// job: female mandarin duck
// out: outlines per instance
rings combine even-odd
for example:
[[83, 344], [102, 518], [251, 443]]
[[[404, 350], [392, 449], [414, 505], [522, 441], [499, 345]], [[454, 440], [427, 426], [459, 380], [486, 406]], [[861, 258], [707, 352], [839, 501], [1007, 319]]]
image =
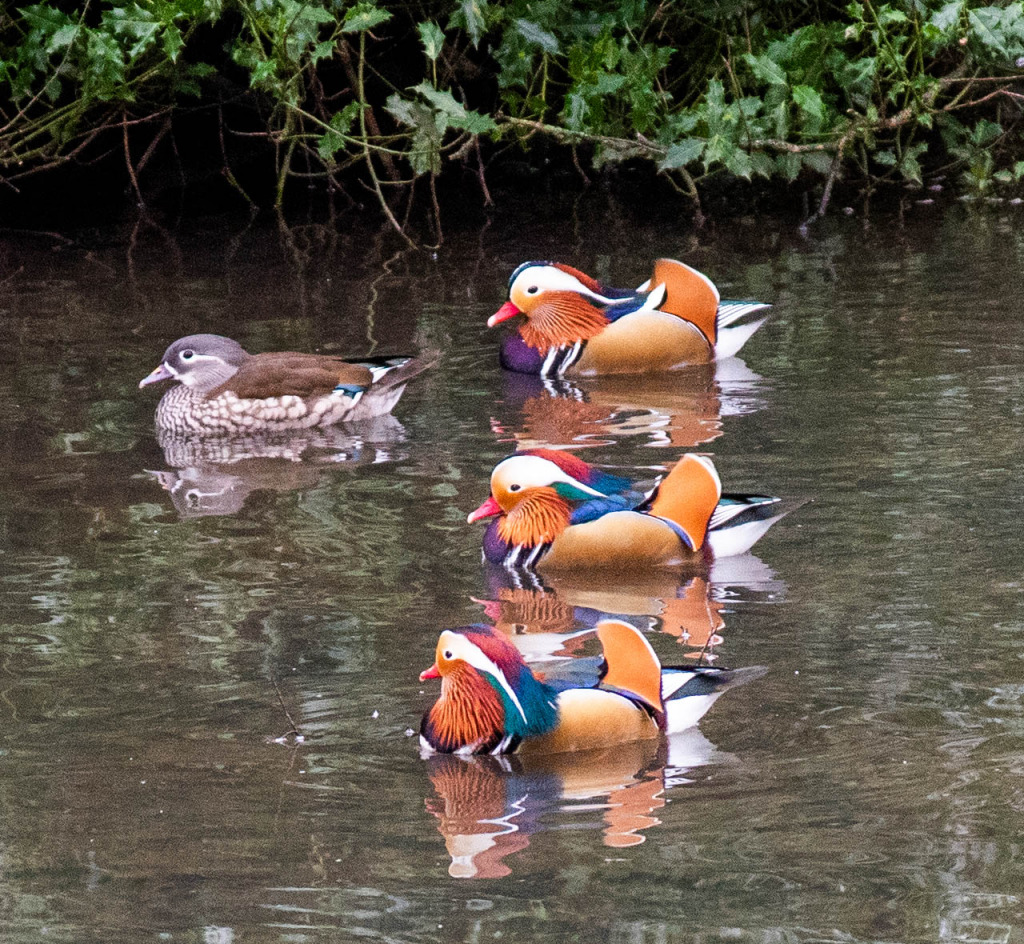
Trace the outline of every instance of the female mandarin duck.
[[139, 388], [168, 379], [177, 383], [163, 395], [156, 412], [157, 427], [171, 433], [232, 434], [329, 427], [341, 422], [364, 420], [390, 412], [401, 396], [407, 382], [432, 364], [429, 358], [396, 357], [352, 362], [331, 355], [279, 352], [250, 355], [237, 342], [222, 336], [203, 334], [180, 338], [167, 349], [160, 365], [139, 383]]
[[435, 664], [420, 674], [420, 679], [442, 678], [440, 698], [422, 718], [421, 745], [426, 752], [470, 754], [537, 754], [599, 749], [674, 733], [695, 725], [724, 691], [765, 673], [760, 667], [735, 670], [706, 667], [663, 667], [647, 640], [633, 625], [617, 620], [604, 620], [595, 628], [603, 649], [603, 657], [595, 671], [591, 658], [569, 662], [565, 677], [537, 677], [505, 635], [489, 626], [474, 626], [442, 631], [437, 646]]
[[717, 471], [709, 458], [692, 454], [684, 455], [664, 479], [647, 496], [632, 489], [628, 481], [597, 470], [579, 458], [560, 450], [530, 449], [502, 460], [491, 473], [491, 496], [467, 517], [469, 522], [494, 517], [483, 538], [484, 560], [510, 568], [612, 568], [637, 570], [702, 560], [706, 553], [717, 558], [745, 553], [785, 512], [779, 509], [780, 498], [757, 495], [723, 495]]
[[702, 273], [674, 259], [657, 259], [652, 277], [635, 291], [605, 287], [579, 270], [558, 263], [526, 262], [514, 271], [509, 282], [509, 299], [488, 321], [489, 328], [523, 313], [527, 321], [503, 342], [500, 355], [503, 368], [549, 378], [668, 370], [734, 356], [767, 317], [750, 320], [750, 316], [771, 307], [764, 303], [722, 301], [715, 285]]

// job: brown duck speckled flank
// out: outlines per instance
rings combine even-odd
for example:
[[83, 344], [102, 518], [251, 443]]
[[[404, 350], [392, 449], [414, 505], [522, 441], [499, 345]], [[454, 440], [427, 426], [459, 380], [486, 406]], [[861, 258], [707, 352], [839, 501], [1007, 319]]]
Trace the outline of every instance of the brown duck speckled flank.
[[278, 352], [250, 355], [236, 341], [216, 335], [190, 335], [171, 344], [158, 367], [138, 384], [142, 387], [168, 379], [176, 383], [162, 398], [156, 410], [156, 425], [165, 432], [228, 435], [329, 427], [339, 423], [369, 419], [390, 412], [403, 393], [407, 382], [433, 364], [435, 357], [395, 357], [352, 362], [330, 355]]

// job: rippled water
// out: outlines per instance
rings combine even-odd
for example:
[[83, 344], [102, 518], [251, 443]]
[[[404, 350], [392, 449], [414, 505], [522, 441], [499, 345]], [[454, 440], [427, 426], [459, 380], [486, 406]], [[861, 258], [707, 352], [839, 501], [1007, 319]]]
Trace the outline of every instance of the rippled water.
[[[330, 942], [351, 940], [812, 941], [1023, 941], [1024, 651], [1022, 644], [1021, 414], [1024, 409], [1024, 241], [1021, 211], [920, 208], [908, 221], [839, 219], [801, 239], [789, 221], [744, 218], [697, 237], [674, 221], [642, 219], [596, 198], [588, 209], [453, 226], [437, 255], [398, 252], [389, 236], [195, 223], [173, 234], [148, 226], [56, 236], [0, 233], [0, 717], [0, 916], [6, 941]], [[589, 627], [602, 612], [626, 615], [645, 628], [663, 661], [767, 666], [768, 675], [721, 698], [699, 727], [664, 744], [530, 766], [420, 758], [412, 732], [437, 689], [419, 681], [442, 627], [486, 620], [504, 626], [536, 654], [578, 650], [563, 634]], [[567, 445], [604, 467], [650, 480], [688, 448], [712, 453], [728, 490], [765, 492], [807, 502], [730, 567], [627, 583], [561, 577], [544, 588], [508, 585], [480, 565], [480, 530], [464, 518], [486, 495], [490, 467], [515, 446]], [[646, 381], [591, 382], [554, 391], [500, 373], [486, 319], [503, 300], [506, 275], [524, 258], [555, 257], [619, 284], [639, 283], [658, 254], [676, 255], [708, 272], [727, 295], [775, 302], [774, 318], [726, 368]], [[234, 452], [159, 445], [151, 425], [156, 396], [136, 388], [172, 339], [201, 329], [231, 335], [250, 348], [384, 353], [438, 347], [442, 364], [411, 386], [391, 422]]]

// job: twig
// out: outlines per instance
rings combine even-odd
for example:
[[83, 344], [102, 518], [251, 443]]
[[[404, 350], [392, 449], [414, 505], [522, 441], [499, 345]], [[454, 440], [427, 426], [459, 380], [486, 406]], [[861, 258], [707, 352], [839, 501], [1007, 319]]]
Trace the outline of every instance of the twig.
[[475, 142], [478, 170], [478, 178], [484, 199], [484, 206], [494, 206], [494, 202], [488, 188], [485, 177], [485, 168], [483, 160], [479, 141], [479, 137], [475, 137]]
[[271, 676], [271, 681], [277, 695], [280, 706], [291, 727], [282, 737], [287, 737], [291, 735], [304, 736], [300, 728], [294, 720], [286, 705], [280, 688], [277, 681], [276, 677]]
[[123, 145], [125, 161], [126, 165], [133, 188], [137, 196], [140, 206], [145, 206], [145, 202], [139, 185], [135, 169], [132, 164], [129, 144], [127, 122], [126, 108], [123, 112], [122, 130], [123, 132]]

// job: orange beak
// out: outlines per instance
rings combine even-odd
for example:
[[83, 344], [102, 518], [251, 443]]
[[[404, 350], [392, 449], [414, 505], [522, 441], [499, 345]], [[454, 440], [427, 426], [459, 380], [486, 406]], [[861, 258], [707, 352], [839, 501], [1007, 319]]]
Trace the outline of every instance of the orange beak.
[[515, 305], [510, 301], [502, 305], [497, 312], [488, 319], [487, 324], [489, 328], [493, 327], [518, 315], [524, 313]]
[[488, 497], [477, 509], [470, 513], [466, 522], [471, 523], [487, 518], [502, 514], [502, 510], [500, 506], [493, 497]]
[[420, 673], [419, 678], [420, 681], [424, 681], [431, 679], [440, 678], [440, 673], [436, 662], [429, 668]]

